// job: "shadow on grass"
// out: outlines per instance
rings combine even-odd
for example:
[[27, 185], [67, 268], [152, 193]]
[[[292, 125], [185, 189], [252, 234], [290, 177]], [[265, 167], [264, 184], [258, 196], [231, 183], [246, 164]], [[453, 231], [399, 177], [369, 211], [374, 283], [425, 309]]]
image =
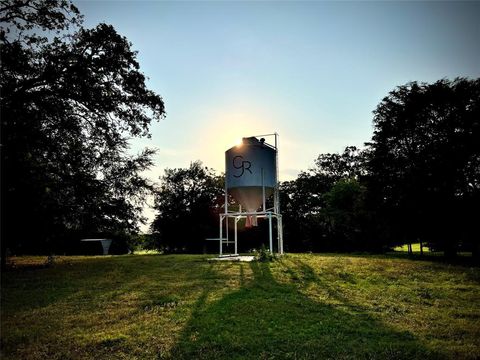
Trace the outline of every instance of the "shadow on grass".
[[[370, 358], [386, 359], [439, 358], [441, 354], [436, 354], [427, 349], [409, 332], [397, 332], [362, 311], [352, 309], [341, 294], [330, 286], [329, 291], [337, 302], [342, 302], [342, 307], [313, 300], [302, 293], [301, 287], [308, 286], [308, 282], [314, 282], [320, 286], [329, 286], [319, 279], [311, 267], [299, 261], [288, 263], [280, 261], [281, 270], [293, 279], [297, 276], [303, 278], [297, 285], [291, 282], [278, 282], [272, 273], [270, 264], [253, 262], [248, 264], [239, 264], [241, 288], [212, 303], [206, 303], [209, 289], [205, 289], [196, 304], [190, 320], [185, 327], [176, 346], [170, 354], [172, 358], [295, 358]], [[244, 270], [252, 270], [253, 279], [244, 279]]]
[[[210, 278], [209, 265], [201, 258], [194, 258], [187, 261], [176, 261], [175, 256], [161, 255], [153, 255], [131, 256], [126, 255], [111, 257], [76, 257], [71, 260], [59, 263], [49, 268], [24, 266], [2, 274], [1, 283], [2, 292], [1, 305], [3, 315], [10, 315], [22, 313], [31, 313], [39, 309], [47, 310], [52, 306], [74, 307], [77, 313], [87, 311], [98, 312], [107, 306], [124, 305], [126, 300], [121, 296], [131, 294], [135, 296], [133, 300], [141, 311], [147, 311], [152, 307], [163, 307], [178, 303], [184, 293], [188, 292], [192, 283], [204, 281], [208, 282]], [[201, 264], [196, 273], [189, 272], [188, 268], [194, 261]], [[168, 289], [169, 284], [175, 284], [174, 294]], [[60, 323], [62, 318], [48, 317], [52, 323], [56, 318]]]
[[[20, 269], [2, 275], [2, 288], [0, 334], [0, 358], [49, 358], [53, 359], [76, 358], [143, 358], [162, 349], [166, 352], [190, 312], [190, 301], [200, 304], [205, 300], [199, 294], [217, 291], [226, 281], [227, 275], [212, 271], [212, 264], [206, 262], [205, 257], [189, 256], [148, 255], [144, 256], [125, 256], [90, 258], [71, 258], [71, 264], [63, 263], [47, 269], [24, 270]], [[158, 340], [165, 333], [164, 339]]]

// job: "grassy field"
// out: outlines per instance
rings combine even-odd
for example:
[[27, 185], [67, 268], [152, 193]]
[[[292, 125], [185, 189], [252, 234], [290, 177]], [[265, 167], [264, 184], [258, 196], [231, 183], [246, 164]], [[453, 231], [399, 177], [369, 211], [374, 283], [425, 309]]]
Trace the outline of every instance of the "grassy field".
[[[395, 251], [400, 252], [408, 252], [408, 245], [406, 244], [404, 245], [398, 246], [394, 248]], [[420, 253], [421, 251], [420, 247], [420, 243], [413, 243], [412, 246], [412, 252], [416, 253]], [[424, 245], [423, 248], [423, 252], [425, 253], [430, 252], [429, 248], [428, 247]]]
[[1, 359], [157, 359], [161, 358], [216, 359], [326, 358], [339, 359], [437, 359], [442, 358], [471, 359], [480, 358], [480, 269], [442, 263], [384, 256], [289, 255], [274, 263], [230, 263], [206, 262], [207, 256], [181, 255], [128, 255], [105, 257], [60, 257], [52, 267], [41, 268], [45, 258], [15, 258], [16, 269], [2, 273], [1, 327]]

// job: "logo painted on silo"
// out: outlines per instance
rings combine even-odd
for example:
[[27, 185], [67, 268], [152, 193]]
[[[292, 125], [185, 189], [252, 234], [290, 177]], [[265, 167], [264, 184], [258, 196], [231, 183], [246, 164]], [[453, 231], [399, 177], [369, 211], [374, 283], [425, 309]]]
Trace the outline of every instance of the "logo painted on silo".
[[275, 149], [262, 143], [255, 138], [244, 138], [242, 145], [233, 147], [225, 152], [225, 167], [226, 185], [228, 189], [248, 187], [256, 187], [275, 188], [276, 184], [276, 153]]
[[234, 175], [236, 174], [232, 175], [237, 178], [241, 177], [244, 175], [245, 171], [247, 171], [251, 174], [253, 173], [250, 169], [252, 165], [250, 161], [246, 160], [244, 160], [243, 156], [239, 155], [238, 155], [233, 158], [232, 163], [233, 167], [236, 169], [241, 170], [238, 175]]

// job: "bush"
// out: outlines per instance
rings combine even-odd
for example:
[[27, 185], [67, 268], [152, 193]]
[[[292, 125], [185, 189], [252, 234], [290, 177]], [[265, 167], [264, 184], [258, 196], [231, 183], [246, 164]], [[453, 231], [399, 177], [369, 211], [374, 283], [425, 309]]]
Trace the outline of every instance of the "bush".
[[273, 261], [277, 259], [277, 256], [268, 249], [266, 248], [264, 244], [263, 243], [261, 247], [258, 251], [254, 250], [255, 255], [255, 259], [256, 261], [265, 262], [269, 262]]

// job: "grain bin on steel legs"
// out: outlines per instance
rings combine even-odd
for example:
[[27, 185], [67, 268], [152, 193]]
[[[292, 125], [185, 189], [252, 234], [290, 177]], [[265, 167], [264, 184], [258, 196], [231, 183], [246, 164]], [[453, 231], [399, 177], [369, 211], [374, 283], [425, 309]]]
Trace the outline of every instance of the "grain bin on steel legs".
[[[283, 238], [282, 217], [280, 213], [278, 171], [278, 134], [273, 134], [244, 137], [239, 145], [233, 147], [225, 152], [225, 197], [224, 212], [220, 214], [219, 229], [220, 256], [224, 255], [223, 244], [234, 244], [234, 253], [229, 255], [238, 255], [238, 247], [237, 224], [240, 219], [246, 218], [245, 227], [257, 226], [257, 218], [268, 218], [269, 226], [269, 251], [273, 253], [275, 247], [278, 254], [283, 254]], [[229, 241], [228, 236], [229, 219], [233, 219], [234, 231], [234, 239]], [[277, 244], [273, 244], [273, 235], [272, 218], [277, 220]], [[273, 195], [273, 207], [266, 208], [266, 200]], [[274, 144], [268, 144], [263, 137], [274, 136]], [[232, 197], [236, 204], [229, 204]], [[228, 209], [233, 207], [235, 210]]]

